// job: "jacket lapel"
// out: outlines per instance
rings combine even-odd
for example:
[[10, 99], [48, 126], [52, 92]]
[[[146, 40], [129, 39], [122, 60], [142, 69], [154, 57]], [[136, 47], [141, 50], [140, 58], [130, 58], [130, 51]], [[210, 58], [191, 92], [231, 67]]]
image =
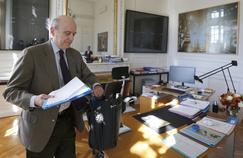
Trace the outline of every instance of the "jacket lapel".
[[48, 41], [46, 46], [45, 49], [47, 49], [43, 52], [45, 52], [45, 63], [46, 61], [45, 68], [47, 73], [47, 77], [51, 78], [52, 84], [54, 89], [58, 89], [60, 86], [59, 81], [57, 68], [55, 58], [52, 47], [51, 48], [51, 43], [52, 42]]
[[71, 53], [69, 48], [68, 50], [67, 48], [66, 53], [68, 64], [69, 70], [72, 78], [73, 78], [77, 75], [76, 71], [76, 67], [75, 63], [76, 59], [72, 56], [72, 51]]

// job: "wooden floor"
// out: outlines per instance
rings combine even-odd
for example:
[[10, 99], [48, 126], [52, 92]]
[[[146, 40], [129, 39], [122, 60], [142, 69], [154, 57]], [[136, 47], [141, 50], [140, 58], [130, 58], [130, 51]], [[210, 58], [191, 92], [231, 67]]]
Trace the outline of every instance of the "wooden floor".
[[[1, 125], [0, 132], [0, 158], [25, 158], [25, 152], [24, 148], [20, 143], [17, 134], [17, 130], [18, 118], [15, 116], [12, 117], [0, 118], [0, 127]], [[88, 145], [88, 135], [87, 131], [85, 131], [82, 133], [77, 134], [76, 143], [77, 158], [92, 158], [93, 156], [90, 149]], [[242, 126], [239, 128], [237, 128], [236, 135], [237, 139], [236, 140], [235, 150], [234, 157], [237, 158], [242, 158], [243, 156], [243, 130]], [[215, 155], [217, 158], [222, 157], [226, 157], [220, 153]]]
[[4, 85], [0, 85], [0, 118], [10, 116], [19, 115], [21, 111], [21, 109], [20, 108], [5, 101], [2, 95], [3, 92], [6, 86]]
[[[12, 117], [0, 118], [0, 158], [25, 158], [25, 151], [24, 147], [20, 144], [17, 134], [17, 130], [18, 118], [15, 116]], [[87, 137], [88, 135], [87, 131], [85, 131], [82, 133], [77, 135], [76, 147], [77, 153], [77, 158], [92, 158], [92, 154], [90, 149], [89, 149]]]

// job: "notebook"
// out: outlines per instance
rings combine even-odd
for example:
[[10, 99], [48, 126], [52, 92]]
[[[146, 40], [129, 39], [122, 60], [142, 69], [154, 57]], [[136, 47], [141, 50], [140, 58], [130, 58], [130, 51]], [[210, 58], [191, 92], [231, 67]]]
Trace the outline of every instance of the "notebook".
[[197, 140], [210, 146], [214, 146], [220, 142], [225, 136], [224, 134], [213, 130], [203, 126], [199, 125], [195, 123], [194, 123], [180, 130], [180, 132], [188, 136]]
[[214, 119], [215, 118], [208, 117], [204, 117], [204, 118], [198, 121], [197, 124], [202, 125], [200, 126], [204, 126], [211, 129], [222, 133], [228, 135], [234, 130], [235, 125], [229, 124], [229, 123]]
[[208, 148], [207, 147], [196, 142], [178, 133], [167, 137], [163, 139], [162, 140], [163, 143], [169, 147], [170, 147], [179, 153], [186, 157], [195, 158], [199, 156], [206, 151], [207, 151]]

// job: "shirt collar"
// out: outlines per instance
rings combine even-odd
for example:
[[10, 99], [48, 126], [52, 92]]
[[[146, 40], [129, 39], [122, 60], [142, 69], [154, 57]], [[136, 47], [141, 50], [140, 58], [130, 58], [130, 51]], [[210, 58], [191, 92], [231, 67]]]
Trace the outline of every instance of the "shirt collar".
[[[54, 41], [51, 39], [51, 45], [55, 54], [57, 54], [59, 52], [60, 48], [58, 48]], [[67, 50], [63, 50], [65, 54], [66, 51]]]

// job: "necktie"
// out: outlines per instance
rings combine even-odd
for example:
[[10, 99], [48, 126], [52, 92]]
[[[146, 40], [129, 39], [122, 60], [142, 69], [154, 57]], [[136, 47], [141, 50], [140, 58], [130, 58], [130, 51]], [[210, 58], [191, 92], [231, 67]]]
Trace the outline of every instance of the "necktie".
[[63, 50], [60, 49], [59, 51], [60, 59], [59, 63], [61, 68], [63, 79], [64, 80], [64, 84], [68, 83], [71, 79], [71, 76], [67, 66], [66, 62], [64, 58], [64, 54]]

